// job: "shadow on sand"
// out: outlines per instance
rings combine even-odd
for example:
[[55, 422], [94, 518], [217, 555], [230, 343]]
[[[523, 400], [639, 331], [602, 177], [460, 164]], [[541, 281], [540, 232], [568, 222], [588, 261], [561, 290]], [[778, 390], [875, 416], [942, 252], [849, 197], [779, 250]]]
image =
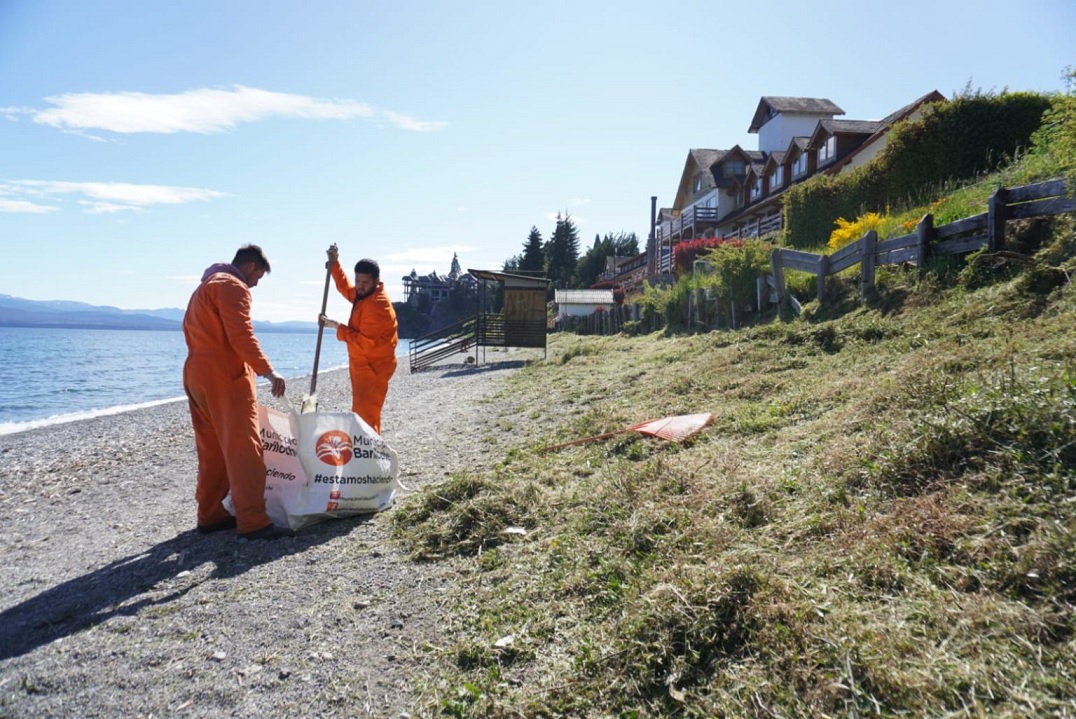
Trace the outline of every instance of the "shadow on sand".
[[[233, 532], [202, 536], [192, 530], [149, 548], [144, 552], [123, 558], [94, 571], [62, 583], [0, 613], [0, 660], [20, 656], [48, 643], [102, 623], [116, 616], [134, 616], [148, 607], [161, 606], [181, 597], [205, 581], [239, 576], [251, 568], [304, 550], [348, 533], [356, 526], [371, 519], [371, 514], [353, 518], [327, 521], [303, 529], [296, 537], [269, 541], [238, 541]], [[185, 570], [194, 570], [207, 562], [214, 566], [211, 576], [172, 587], [170, 582]]]
[[447, 377], [455, 377], [466, 376], [513, 369], [518, 369], [526, 366], [533, 362], [526, 360], [511, 360], [507, 361], [500, 361], [477, 365], [464, 365], [463, 367], [452, 370], [444, 371], [442, 376]]

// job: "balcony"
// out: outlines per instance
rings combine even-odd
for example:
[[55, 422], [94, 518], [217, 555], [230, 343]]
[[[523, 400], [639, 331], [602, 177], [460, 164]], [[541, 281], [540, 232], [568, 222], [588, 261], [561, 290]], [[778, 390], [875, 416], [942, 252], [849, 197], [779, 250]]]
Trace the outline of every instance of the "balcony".
[[693, 206], [687, 208], [678, 216], [660, 223], [656, 229], [656, 239], [666, 241], [692, 238], [709, 227], [715, 226], [718, 219], [718, 207]]

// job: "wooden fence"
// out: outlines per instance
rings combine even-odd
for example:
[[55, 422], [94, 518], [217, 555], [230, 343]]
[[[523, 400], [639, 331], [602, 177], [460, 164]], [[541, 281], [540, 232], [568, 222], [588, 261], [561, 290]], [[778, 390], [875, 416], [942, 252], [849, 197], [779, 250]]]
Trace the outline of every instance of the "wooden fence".
[[588, 315], [568, 316], [556, 318], [555, 328], [562, 331], [574, 332], [580, 334], [594, 334], [607, 335], [619, 333], [626, 322], [639, 320], [642, 315], [641, 309], [636, 305], [618, 305], [600, 311], [596, 311]]
[[784, 273], [786, 269], [811, 273], [817, 276], [817, 295], [821, 300], [825, 295], [825, 278], [858, 264], [862, 264], [860, 285], [861, 297], [865, 299], [874, 287], [876, 267], [884, 265], [909, 262], [917, 265], [921, 276], [930, 257], [963, 254], [987, 247], [993, 253], [1004, 249], [1007, 221], [1037, 217], [1076, 211], [1076, 198], [1067, 195], [1064, 180], [1055, 180], [1016, 188], [999, 188], [990, 196], [987, 212], [938, 227], [933, 225], [933, 215], [926, 214], [918, 224], [915, 232], [879, 242], [875, 231], [870, 231], [860, 239], [829, 255], [821, 255], [783, 248], [774, 249], [771, 255], [772, 281], [775, 301], [780, 304], [787, 299], [792, 301], [794, 310], [798, 306], [786, 291]]
[[[772, 275], [758, 278], [755, 306], [720, 301], [711, 293], [699, 288], [689, 296], [680, 319], [685, 326], [702, 330], [725, 327], [735, 329], [749, 312], [756, 311], [771, 303], [788, 303], [798, 315], [801, 303], [787, 293], [784, 276], [786, 269], [816, 274], [818, 298], [825, 298], [825, 278], [861, 263], [860, 294], [865, 300], [874, 287], [876, 267], [913, 262], [922, 277], [930, 258], [968, 253], [986, 247], [995, 252], [1005, 249], [1006, 222], [1076, 211], [1076, 198], [1068, 195], [1063, 179], [1014, 188], [999, 188], [990, 196], [987, 212], [937, 227], [933, 223], [933, 214], [925, 214], [912, 233], [881, 241], [874, 230], [828, 256], [777, 247], [771, 254]], [[647, 332], [663, 328], [666, 318], [662, 315], [643, 312], [638, 305], [623, 305], [587, 316], [557, 319], [557, 328], [582, 334], [614, 334], [621, 331], [625, 322], [638, 321], [640, 331]]]

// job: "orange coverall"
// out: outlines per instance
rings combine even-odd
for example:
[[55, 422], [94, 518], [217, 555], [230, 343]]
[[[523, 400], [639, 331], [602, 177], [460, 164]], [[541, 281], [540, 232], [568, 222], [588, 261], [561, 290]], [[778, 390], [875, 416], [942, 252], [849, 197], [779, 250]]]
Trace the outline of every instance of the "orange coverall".
[[349, 371], [352, 388], [352, 411], [357, 414], [379, 434], [382, 408], [387, 395], [389, 380], [397, 368], [396, 349], [398, 342], [398, 324], [394, 309], [380, 281], [370, 295], [356, 301], [356, 288], [338, 262], [332, 262], [331, 272], [338, 291], [353, 305], [348, 324], [337, 327], [337, 339], [346, 342], [349, 359]]
[[235, 510], [238, 533], [254, 532], [273, 523], [266, 512], [264, 498], [266, 471], [257, 413], [256, 376], [270, 374], [272, 369], [255, 336], [250, 319], [251, 292], [245, 281], [227, 271], [210, 272], [218, 266], [210, 268], [191, 298], [183, 320], [183, 328], [188, 348], [183, 377], [189, 404], [198, 458], [198, 471], [196, 493], [198, 526], [212, 525], [230, 516], [221, 503], [230, 490]]

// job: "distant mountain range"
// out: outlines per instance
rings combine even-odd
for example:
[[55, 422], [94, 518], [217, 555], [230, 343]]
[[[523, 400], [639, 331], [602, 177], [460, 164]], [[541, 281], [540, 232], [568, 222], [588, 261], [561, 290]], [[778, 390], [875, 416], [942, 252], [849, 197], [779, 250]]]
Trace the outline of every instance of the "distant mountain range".
[[[26, 327], [84, 329], [171, 330], [180, 330], [184, 311], [178, 308], [125, 310], [109, 306], [99, 306], [69, 301], [36, 301], [0, 294], [0, 327]], [[318, 327], [316, 322], [262, 322], [256, 321], [252, 323], [257, 332], [316, 332]]]

